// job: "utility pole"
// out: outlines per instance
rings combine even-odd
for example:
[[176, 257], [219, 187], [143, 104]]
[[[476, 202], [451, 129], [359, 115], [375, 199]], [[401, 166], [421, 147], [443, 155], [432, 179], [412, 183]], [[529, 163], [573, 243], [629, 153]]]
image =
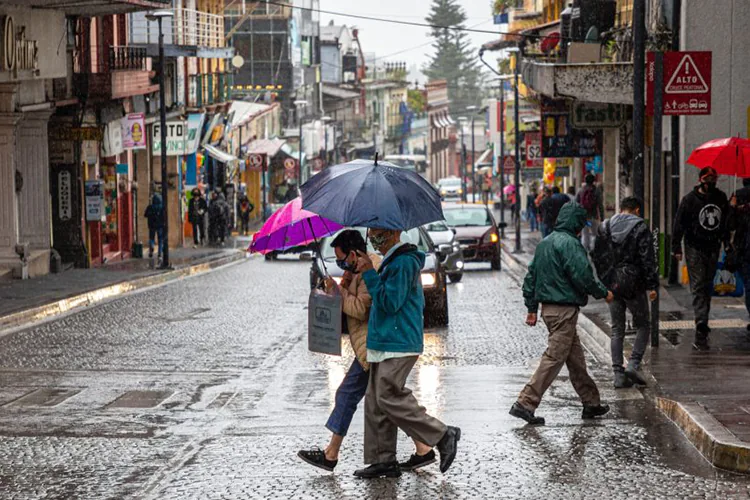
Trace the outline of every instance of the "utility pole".
[[471, 128], [472, 126], [471, 134], [472, 156], [472, 163], [471, 167], [472, 177], [472, 203], [476, 203], [476, 188], [477, 190], [476, 181], [476, 164], [475, 141], [475, 117], [476, 111], [474, 110], [471, 120]]
[[[655, 239], [654, 245], [657, 263], [659, 262], [660, 244], [659, 238], [660, 234], [661, 188], [662, 142], [663, 70], [663, 52], [656, 52], [654, 64], [654, 113], [652, 182], [651, 221], [653, 235]], [[651, 347], [659, 347], [659, 289], [657, 288], [657, 298], [652, 302], [651, 315]]]
[[500, 237], [505, 239], [505, 203], [504, 198], [505, 176], [505, 167], [504, 163], [505, 153], [505, 128], [506, 124], [505, 109], [505, 98], [504, 91], [505, 89], [504, 80], [501, 80], [500, 89], [500, 108], [498, 112], [501, 116], [500, 135], [500, 156], [498, 159], [498, 169], [500, 177]]
[[633, 0], [633, 60], [634, 72], [633, 89], [634, 93], [633, 122], [633, 172], [634, 194], [643, 201], [644, 198], [645, 181], [644, 160], [645, 98], [645, 47], [646, 37], [645, 14], [645, 0]]
[[298, 194], [300, 188], [302, 184], [302, 165], [303, 143], [302, 116], [302, 108], [308, 104], [308, 101], [299, 99], [294, 101], [294, 104], [297, 110], [297, 114], [299, 129], [299, 152], [298, 156], [297, 177], [297, 186]]
[[[671, 214], [673, 218], [679, 208], [680, 196], [680, 172], [681, 168], [680, 153], [680, 141], [679, 130], [680, 120], [679, 116], [672, 116], [671, 119], [671, 185]], [[680, 51], [681, 14], [681, 8], [682, 0], [673, 0], [672, 25], [672, 40], [671, 47], [672, 51]], [[679, 263], [675, 258], [670, 256], [670, 263], [668, 280], [669, 284], [677, 284]], [[670, 233], [670, 238], [674, 235]]]
[[516, 236], [514, 253], [522, 253], [521, 234], [521, 226], [519, 206], [520, 196], [520, 134], [519, 111], [520, 104], [519, 93], [519, 70], [521, 51], [517, 49], [514, 73], [515, 85], [514, 97], [515, 101], [514, 117], [515, 125], [515, 191], [516, 201], [514, 209], [515, 235]]

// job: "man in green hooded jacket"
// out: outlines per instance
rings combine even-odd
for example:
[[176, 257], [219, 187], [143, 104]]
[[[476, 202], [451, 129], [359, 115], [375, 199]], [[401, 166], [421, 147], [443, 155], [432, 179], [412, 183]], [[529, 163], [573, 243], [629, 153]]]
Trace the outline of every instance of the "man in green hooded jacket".
[[587, 371], [584, 354], [577, 332], [577, 321], [580, 307], [586, 306], [589, 295], [611, 302], [614, 298], [611, 292], [595, 277], [586, 252], [578, 237], [586, 224], [587, 212], [582, 206], [572, 201], [560, 210], [554, 232], [539, 243], [524, 281], [523, 293], [528, 312], [526, 323], [530, 326], [536, 326], [538, 306], [542, 304], [542, 317], [549, 331], [548, 346], [534, 375], [521, 392], [517, 401], [510, 410], [510, 414], [531, 424], [544, 425], [544, 419], [534, 415], [542, 397], [564, 365], [568, 368], [570, 379], [583, 404], [582, 418], [589, 419], [604, 415], [609, 411], [609, 406], [601, 404], [599, 391]]

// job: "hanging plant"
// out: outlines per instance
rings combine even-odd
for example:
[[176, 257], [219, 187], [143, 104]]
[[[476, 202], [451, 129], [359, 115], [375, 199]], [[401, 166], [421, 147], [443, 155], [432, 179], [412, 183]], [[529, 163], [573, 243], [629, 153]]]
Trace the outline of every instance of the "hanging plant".
[[509, 9], [513, 3], [516, 3], [512, 0], [493, 0], [493, 14], [498, 15], [504, 12]]

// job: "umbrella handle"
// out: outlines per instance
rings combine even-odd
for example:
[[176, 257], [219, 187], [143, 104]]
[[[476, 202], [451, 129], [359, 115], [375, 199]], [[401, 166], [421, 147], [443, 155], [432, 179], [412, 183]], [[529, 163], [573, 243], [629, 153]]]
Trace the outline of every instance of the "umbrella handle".
[[[320, 245], [315, 234], [310, 217], [309, 219], [308, 217], [307, 221], [316, 244], [316, 246], [319, 252], [320, 252]], [[321, 255], [321, 262], [323, 266], [324, 272], [328, 275], [329, 275], [325, 262], [325, 260]]]

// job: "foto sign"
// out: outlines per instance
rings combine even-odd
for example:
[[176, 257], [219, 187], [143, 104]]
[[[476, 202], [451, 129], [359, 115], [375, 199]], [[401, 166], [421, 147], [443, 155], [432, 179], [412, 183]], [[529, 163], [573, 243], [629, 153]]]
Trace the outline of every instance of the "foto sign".
[[663, 57], [663, 81], [655, 82], [655, 55], [652, 51], [648, 53], [647, 66], [647, 112], [651, 117], [654, 113], [654, 86], [659, 83], [663, 86], [663, 107], [662, 112], [664, 116], [685, 115], [711, 115], [711, 107], [712, 51], [690, 51], [688, 52], [664, 52]]
[[[184, 121], [170, 121], [166, 123], [166, 132], [167, 156], [178, 156], [186, 154], [186, 135], [187, 128]], [[161, 145], [161, 128], [159, 123], [154, 123], [152, 127], [152, 133], [153, 155], [161, 155], [162, 148]]]

